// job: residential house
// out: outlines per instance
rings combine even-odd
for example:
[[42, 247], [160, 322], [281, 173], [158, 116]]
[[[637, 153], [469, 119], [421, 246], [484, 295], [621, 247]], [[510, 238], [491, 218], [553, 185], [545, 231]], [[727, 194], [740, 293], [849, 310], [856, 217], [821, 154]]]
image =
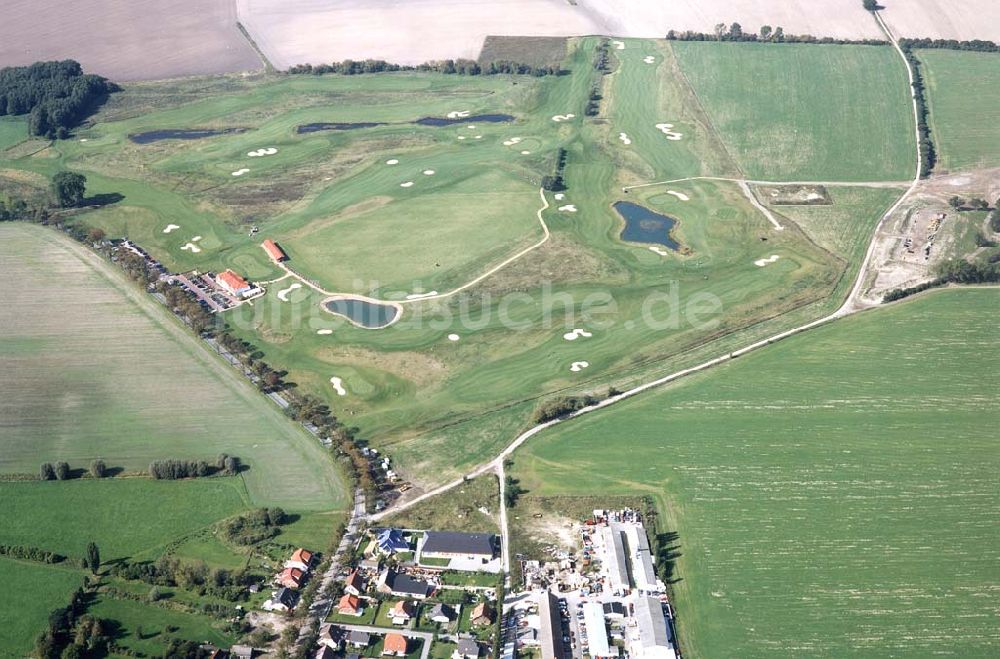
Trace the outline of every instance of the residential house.
[[365, 582], [358, 570], [354, 570], [347, 579], [345, 585], [345, 592], [349, 594], [360, 596], [364, 590], [365, 586]]
[[323, 646], [335, 651], [339, 651], [342, 648], [344, 633], [342, 629], [328, 623], [324, 623], [320, 628], [318, 639], [318, 643]]
[[494, 620], [494, 612], [489, 603], [484, 601], [477, 605], [473, 610], [470, 617], [471, 622], [475, 626], [486, 626], [492, 624]]
[[230, 656], [234, 659], [253, 659], [254, 654], [254, 650], [252, 647], [243, 645], [235, 645], [230, 648]]
[[447, 605], [442, 603], [436, 603], [429, 614], [429, 619], [433, 622], [441, 624], [446, 624], [455, 619], [455, 613], [453, 609]]
[[458, 640], [456, 649], [453, 652], [453, 659], [477, 659], [480, 654], [480, 646], [474, 639], [462, 638]]
[[366, 648], [370, 643], [370, 635], [368, 632], [356, 630], [353, 630], [348, 633], [347, 641], [350, 646], [357, 648]]
[[253, 289], [248, 281], [230, 269], [228, 269], [215, 276], [215, 281], [217, 285], [230, 294], [237, 297], [241, 297], [249, 293]]
[[377, 585], [377, 590], [383, 593], [395, 595], [401, 597], [407, 597], [417, 599], [425, 599], [433, 590], [431, 584], [414, 578], [406, 574], [387, 568], [380, 576]]
[[409, 543], [404, 539], [402, 531], [398, 529], [387, 528], [381, 530], [377, 533], [376, 540], [378, 548], [381, 552], [390, 555], [400, 552], [410, 551]]
[[283, 587], [273, 592], [271, 597], [262, 604], [262, 608], [267, 611], [275, 611], [284, 612], [294, 609], [298, 601], [298, 593], [286, 587]]
[[388, 633], [385, 637], [383, 647], [382, 654], [402, 657], [406, 655], [408, 645], [406, 637], [397, 633]]
[[325, 645], [321, 645], [314, 655], [314, 659], [335, 659], [339, 656], [336, 651]]
[[289, 567], [291, 568], [286, 568], [275, 577], [275, 582], [287, 588], [299, 588], [302, 584], [305, 574], [300, 568]]
[[291, 559], [285, 563], [285, 568], [296, 568], [304, 572], [308, 572], [311, 568], [314, 560], [314, 554], [306, 549], [299, 548], [293, 552]]
[[392, 621], [396, 625], [406, 625], [415, 615], [415, 608], [411, 602], [404, 600], [396, 602], [396, 603], [386, 614]]
[[364, 613], [364, 608], [358, 596], [350, 594], [345, 594], [339, 601], [337, 607], [337, 611], [339, 615], [360, 617]]

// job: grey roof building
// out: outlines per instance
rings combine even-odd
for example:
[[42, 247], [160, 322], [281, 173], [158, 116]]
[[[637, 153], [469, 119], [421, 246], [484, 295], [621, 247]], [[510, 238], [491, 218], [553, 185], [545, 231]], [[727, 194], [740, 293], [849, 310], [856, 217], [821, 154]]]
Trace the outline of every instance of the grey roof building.
[[428, 531], [425, 536], [421, 551], [425, 555], [456, 556], [486, 556], [492, 558], [496, 552], [496, 538], [495, 534], [475, 533], [467, 533], [443, 531]]
[[663, 612], [663, 605], [656, 597], [639, 597], [635, 605], [635, 616], [637, 620], [639, 632], [639, 642], [636, 654], [644, 659], [673, 659], [677, 656], [673, 645], [669, 627]]
[[473, 639], [462, 638], [458, 640], [456, 652], [457, 652], [458, 656], [468, 659], [474, 659], [480, 655], [480, 645]]
[[348, 643], [357, 647], [367, 647], [370, 642], [370, 635], [368, 632], [356, 630], [351, 630], [348, 635]]
[[540, 644], [542, 659], [565, 659], [565, 648], [562, 638], [562, 623], [557, 598], [547, 589], [540, 599], [539, 611], [540, 623]]

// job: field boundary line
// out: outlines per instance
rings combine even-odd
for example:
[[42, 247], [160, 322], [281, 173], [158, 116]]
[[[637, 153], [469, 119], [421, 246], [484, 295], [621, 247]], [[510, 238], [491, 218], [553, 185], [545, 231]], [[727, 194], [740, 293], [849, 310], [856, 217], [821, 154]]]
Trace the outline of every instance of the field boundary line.
[[755, 195], [746, 181], [739, 181], [738, 185], [745, 196], [755, 208], [761, 212], [772, 224], [776, 230], [780, 231], [784, 230], [784, 228], [769, 209], [762, 205]]

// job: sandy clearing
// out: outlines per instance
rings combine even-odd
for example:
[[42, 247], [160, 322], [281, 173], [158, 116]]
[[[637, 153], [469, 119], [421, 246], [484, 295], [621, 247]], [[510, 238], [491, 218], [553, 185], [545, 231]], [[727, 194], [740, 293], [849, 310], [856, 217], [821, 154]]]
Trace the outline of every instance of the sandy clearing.
[[568, 204], [566, 205], [560, 206], [557, 210], [565, 212], [577, 212], [577, 207], [573, 204]]
[[433, 170], [427, 169], [429, 170], [424, 170], [422, 173], [427, 176], [431, 176], [435, 174], [435, 170]]
[[330, 378], [330, 382], [336, 392], [340, 396], [346, 396], [347, 392], [343, 385], [343, 382], [341, 378], [334, 376]]
[[576, 361], [571, 364], [570, 369], [573, 372], [578, 372], [586, 368], [590, 365], [588, 361]]
[[575, 328], [571, 331], [563, 334], [563, 338], [568, 341], [573, 341], [581, 337], [588, 338], [592, 337], [592, 333], [585, 330], [581, 328]]
[[332, 329], [324, 328], [325, 329], [320, 329], [315, 332], [319, 335], [328, 335], [333, 334], [333, 330]]
[[385, 161], [386, 166], [387, 165], [395, 165], [399, 163], [399, 159], [389, 159]]
[[407, 182], [400, 183], [400, 187], [407, 188], [408, 188], [414, 185], [414, 181], [405, 181]]
[[449, 341], [456, 342], [460, 340], [460, 335], [453, 333], [447, 335], [447, 337]]
[[689, 201], [690, 197], [684, 193], [677, 191], [671, 190], [667, 190], [667, 194], [671, 195], [677, 198], [682, 201]]
[[283, 302], [288, 302], [288, 295], [293, 291], [301, 288], [302, 286], [300, 282], [296, 282], [289, 285], [289, 287], [282, 290], [277, 293], [277, 298]]
[[181, 247], [181, 250], [188, 251], [194, 253], [198, 253], [202, 251], [200, 247], [191, 242], [189, 242]]
[[626, 145], [630, 145], [631, 144], [631, 140], [625, 132], [620, 132], [619, 135], [619, 139], [622, 143]]
[[426, 293], [420, 293], [408, 294], [406, 297], [407, 300], [415, 300], [438, 295], [438, 291], [434, 290]]
[[560, 122], [568, 121], [574, 118], [576, 116], [570, 112], [569, 114], [555, 115], [552, 117], [552, 121], [559, 123]]
[[771, 255], [770, 257], [764, 258], [759, 259], [754, 261], [754, 264], [759, 267], [763, 267], [778, 260], [781, 257], [778, 255]]
[[175, 224], [169, 224], [163, 229], [162, 233], [167, 234], [168, 234], [175, 230], [180, 228], [180, 226]]
[[241, 168], [231, 173], [232, 176], [237, 177], [241, 176], [246, 173], [250, 172], [249, 168]]
[[448, 112], [446, 116], [450, 119], [465, 118], [470, 116], [470, 111], [466, 111], [452, 111]]
[[661, 256], [669, 256], [669, 252], [658, 246], [654, 245], [648, 247], [649, 250]]

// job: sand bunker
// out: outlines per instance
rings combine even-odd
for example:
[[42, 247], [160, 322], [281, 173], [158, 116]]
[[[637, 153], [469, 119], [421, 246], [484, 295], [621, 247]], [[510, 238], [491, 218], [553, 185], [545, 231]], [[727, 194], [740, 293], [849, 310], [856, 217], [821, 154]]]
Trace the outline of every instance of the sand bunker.
[[202, 250], [198, 246], [191, 242], [188, 242], [180, 248], [185, 251], [189, 251], [193, 253], [198, 253]]
[[779, 255], [771, 255], [770, 257], [766, 258], [759, 259], [754, 261], [754, 264], [759, 267], [763, 267], [778, 260], [780, 258]]
[[615, 47], [617, 50], [621, 50], [625, 49], [625, 43], [621, 41], [615, 40], [611, 42]]
[[241, 176], [246, 173], [250, 171], [248, 168], [242, 168], [240, 169], [232, 172], [231, 175], [235, 177]]
[[427, 169], [429, 170], [424, 170], [422, 173], [425, 175], [430, 176], [435, 174], [435, 170]]
[[563, 193], [557, 193], [554, 195], [554, 199], [558, 201], [565, 199], [565, 194]]
[[400, 187], [406, 188], [410, 187], [414, 185], [413, 181], [407, 181], [400, 184]]
[[452, 111], [447, 113], [446, 117], [450, 119], [465, 118], [470, 115], [470, 111]]
[[661, 131], [665, 136], [666, 134], [667, 139], [676, 141], [682, 139], [682, 133], [679, 133], [672, 130], [674, 125], [670, 123], [659, 123], [654, 126]]
[[342, 379], [334, 376], [330, 378], [330, 382], [339, 396], [346, 396], [347, 392], [342, 383]]
[[531, 151], [527, 150], [523, 150], [519, 153], [522, 155], [530, 155]]
[[567, 121], [574, 118], [576, 116], [573, 114], [566, 114], [562, 115], [554, 115], [551, 120], [555, 122], [560, 122]]
[[277, 148], [271, 147], [266, 148], [261, 148], [247, 153], [247, 157], [259, 157], [276, 154], [278, 152]]
[[592, 337], [592, 333], [587, 331], [580, 328], [575, 328], [570, 332], [568, 332], [563, 335], [563, 338], [568, 341], [573, 341], [580, 337], [588, 338]]
[[319, 335], [329, 335], [333, 333], [333, 329], [320, 329], [315, 332]]
[[512, 146], [517, 144], [522, 141], [522, 137], [512, 137], [502, 143], [505, 146]]
[[447, 336], [448, 340], [454, 342], [456, 342], [460, 340], [460, 336], [458, 334], [452, 333]]
[[577, 372], [589, 367], [589, 362], [585, 361], [578, 361], [571, 364], [570, 369], [573, 372]]
[[395, 165], [399, 163], [399, 159], [389, 159], [385, 161], [385, 164], [390, 165]]
[[477, 135], [473, 138], [476, 139], [482, 139], [483, 136], [481, 135]]
[[470, 130], [475, 130], [475, 125], [467, 125], [466, 128]]
[[288, 295], [293, 291], [302, 287], [301, 283], [295, 282], [297, 283], [292, 283], [289, 287], [278, 292], [277, 295], [278, 299], [284, 302], [288, 302]]
[[668, 189], [667, 194], [674, 196], [682, 201], [688, 201], [690, 200], [689, 196], [685, 194], [677, 191], [669, 190]]
[[438, 292], [435, 290], [425, 293], [416, 293], [407, 295], [406, 299], [410, 300], [419, 299], [432, 296], [438, 295]]
[[652, 251], [657, 254], [661, 256], [668, 256], [669, 252], [658, 246], [649, 246], [650, 251]]
[[202, 236], [198, 235], [195, 235], [191, 240], [191, 242], [197, 242], [201, 240], [202, 240]]
[[576, 206], [572, 204], [569, 204], [558, 207], [558, 211], [569, 212], [577, 212]]
[[457, 139], [461, 140], [465, 140], [467, 138], [464, 136], [459, 135]]
[[655, 57], [653, 56], [647, 56], [643, 58], [643, 62], [648, 63], [646, 64], [651, 64], [655, 63]]
[[622, 143], [626, 145], [630, 145], [631, 144], [631, 140], [625, 132], [620, 132], [619, 134], [619, 138]]
[[164, 228], [162, 232], [166, 234], [168, 234], [175, 230], [180, 228], [180, 226], [175, 224], [169, 224]]

